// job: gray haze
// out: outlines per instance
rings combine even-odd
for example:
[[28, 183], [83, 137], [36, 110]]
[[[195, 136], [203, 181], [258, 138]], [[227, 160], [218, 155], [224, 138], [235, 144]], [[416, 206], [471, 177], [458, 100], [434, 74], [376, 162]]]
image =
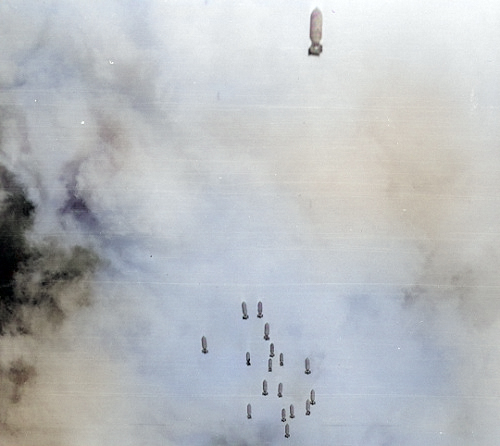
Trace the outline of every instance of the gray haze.
[[[203, 0], [122, 2], [17, 0], [0, 2], [0, 360], [0, 445], [322, 445], [482, 446], [499, 444], [500, 377], [499, 204], [500, 7], [487, 1], [440, 3], [429, 1], [241, 1]], [[323, 13], [323, 54], [308, 58], [310, 12], [318, 5]], [[275, 358], [273, 372], [266, 371], [270, 344], [262, 339], [266, 321], [277, 353], [284, 353], [284, 367]], [[296, 406], [288, 440], [280, 419], [281, 407]], [[314, 387], [317, 402], [305, 417], [305, 402]], [[207, 336], [209, 354], [202, 355], [200, 338]], [[249, 320], [242, 320], [242, 300], [248, 304]], [[311, 358], [311, 376], [304, 373], [304, 358]], [[262, 300], [264, 318], [256, 318], [257, 301]], [[269, 396], [261, 396], [263, 378], [269, 382]], [[252, 404], [252, 420], [245, 417], [248, 403]], [[252, 366], [246, 366], [245, 352], [251, 352]], [[283, 382], [283, 399], [275, 394]]]

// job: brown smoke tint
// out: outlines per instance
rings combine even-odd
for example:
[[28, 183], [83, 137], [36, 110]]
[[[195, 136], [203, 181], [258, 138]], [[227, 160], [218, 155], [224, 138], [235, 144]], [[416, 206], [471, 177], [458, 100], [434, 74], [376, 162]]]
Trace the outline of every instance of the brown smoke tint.
[[0, 166], [0, 373], [0, 431], [9, 432], [13, 430], [11, 408], [20, 403], [28, 386], [36, 386], [35, 380], [37, 376], [36, 363], [37, 356], [32, 347], [27, 349], [21, 347], [31, 343], [31, 347], [42, 342], [55, 330], [61, 327], [67, 317], [80, 308], [90, 305], [90, 289], [89, 282], [99, 262], [97, 255], [90, 250], [80, 246], [62, 247], [56, 241], [33, 243], [27, 237], [33, 224], [35, 207], [14, 177], [4, 166]]

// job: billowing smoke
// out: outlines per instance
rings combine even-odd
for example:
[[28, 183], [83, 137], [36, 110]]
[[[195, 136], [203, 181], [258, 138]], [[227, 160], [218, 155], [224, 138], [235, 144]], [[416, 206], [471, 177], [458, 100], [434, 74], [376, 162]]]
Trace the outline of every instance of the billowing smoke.
[[40, 344], [44, 338], [49, 338], [76, 311], [91, 304], [91, 281], [99, 260], [97, 255], [90, 249], [75, 245], [68, 248], [59, 244], [56, 239], [35, 243], [28, 237], [34, 222], [35, 205], [26, 197], [26, 192], [16, 181], [13, 175], [4, 167], [0, 165], [0, 188], [2, 200], [0, 206], [0, 242], [1, 250], [0, 291], [0, 387], [1, 391], [0, 404], [0, 423], [3, 431], [7, 436], [24, 431], [25, 427], [13, 413], [22, 402], [25, 389], [36, 389], [37, 367]]
[[97, 265], [98, 256], [90, 250], [77, 245], [67, 251], [53, 242], [34, 244], [28, 240], [27, 233], [32, 227], [35, 207], [26, 197], [25, 192], [14, 181], [13, 176], [0, 165], [2, 191], [5, 196], [2, 203], [2, 216], [0, 229], [2, 250], [1, 259], [2, 268], [0, 281], [2, 292], [0, 326], [0, 334], [4, 336], [31, 335], [39, 335], [46, 322], [55, 327], [59, 326], [64, 320], [67, 313], [71, 313], [74, 307], [89, 305], [91, 292], [88, 284]]
[[[0, 443], [8, 445], [221, 445], [232, 444], [493, 445], [498, 443], [500, 309], [497, 297], [499, 282], [498, 197], [499, 9], [487, 2], [440, 5], [429, 1], [345, 2], [259, 1], [223, 2], [212, 0], [117, 2], [20, 0], [0, 4]], [[307, 57], [310, 11], [317, 5], [323, 12], [323, 52], [320, 57]], [[295, 404], [289, 439], [285, 439], [280, 410]], [[262, 338], [266, 322], [276, 351], [272, 372], [268, 372], [269, 343]], [[305, 402], [313, 388], [317, 393], [310, 417], [305, 415]], [[201, 353], [201, 336], [207, 336], [208, 354]], [[241, 319], [242, 301], [246, 301], [249, 319]], [[310, 357], [311, 375], [304, 373], [304, 358]], [[268, 380], [269, 396], [262, 396], [262, 380]], [[263, 301], [263, 318], [257, 318], [257, 302]], [[278, 383], [283, 383], [283, 398], [277, 398]], [[252, 419], [245, 416], [248, 403], [252, 404]]]

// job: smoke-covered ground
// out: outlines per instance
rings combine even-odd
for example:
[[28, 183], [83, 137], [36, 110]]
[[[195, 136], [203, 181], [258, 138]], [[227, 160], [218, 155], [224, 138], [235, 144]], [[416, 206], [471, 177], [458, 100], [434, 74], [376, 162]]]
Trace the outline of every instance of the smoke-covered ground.
[[[333, 445], [480, 446], [500, 444], [500, 373], [499, 229], [500, 7], [491, 2], [373, 1], [322, 1], [324, 53], [318, 58], [307, 56], [309, 15], [315, 5], [306, 1], [54, 1], [12, 0], [0, 4], [0, 445]], [[267, 372], [268, 343], [262, 339], [264, 322], [269, 322], [277, 354], [284, 352], [285, 365]], [[280, 410], [293, 402], [297, 416], [289, 421], [291, 437], [286, 440]], [[305, 401], [314, 387], [317, 403], [306, 418]], [[248, 303], [250, 319], [241, 319], [241, 301]], [[304, 357], [311, 357], [312, 375], [304, 375]], [[264, 319], [255, 318], [257, 301], [264, 303]], [[209, 354], [201, 354], [201, 335], [207, 335]], [[269, 380], [269, 397], [261, 396], [263, 378]], [[276, 397], [278, 381], [284, 383], [284, 398]], [[253, 419], [246, 419], [246, 403], [252, 403]], [[251, 351], [252, 367], [245, 366], [245, 351]]]

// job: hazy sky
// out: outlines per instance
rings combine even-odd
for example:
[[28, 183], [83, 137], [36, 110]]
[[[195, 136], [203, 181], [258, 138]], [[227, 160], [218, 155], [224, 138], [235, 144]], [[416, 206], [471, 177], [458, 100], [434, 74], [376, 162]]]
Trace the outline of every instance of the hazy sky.
[[[499, 269], [500, 265], [500, 130], [500, 6], [491, 1], [269, 1], [187, 0], [111, 1], [14, 0], [0, 2], [0, 378], [0, 443], [7, 446], [212, 445], [319, 445], [492, 446], [500, 443]], [[318, 5], [323, 13], [323, 55], [308, 58], [310, 12]], [[284, 352], [285, 365], [267, 372], [269, 343], [263, 340], [264, 322], [269, 322], [276, 353]], [[286, 440], [280, 409], [294, 403], [296, 414]], [[317, 403], [306, 418], [305, 401], [314, 387]], [[241, 319], [241, 301], [248, 303], [250, 319]], [[207, 336], [209, 355], [201, 354], [201, 335]], [[304, 375], [304, 358], [311, 358], [312, 375]], [[269, 397], [261, 396], [263, 378], [269, 380]], [[256, 318], [257, 301], [263, 301], [264, 319]], [[253, 419], [246, 419], [246, 404], [252, 403]], [[252, 367], [245, 366], [245, 351], [251, 351]], [[276, 397], [278, 383], [283, 382], [284, 398]]]

